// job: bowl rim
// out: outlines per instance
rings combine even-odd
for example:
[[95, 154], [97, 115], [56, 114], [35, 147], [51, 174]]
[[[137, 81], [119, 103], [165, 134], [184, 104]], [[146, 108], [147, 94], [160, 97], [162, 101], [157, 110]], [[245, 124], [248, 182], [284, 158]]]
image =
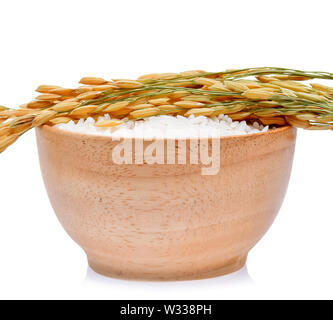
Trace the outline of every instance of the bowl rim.
[[[38, 130], [45, 130], [50, 132], [54, 134], [65, 136], [71, 136], [75, 138], [85, 139], [98, 139], [102, 140], [118, 141], [128, 139], [137, 139], [133, 137], [120, 137], [116, 139], [118, 140], [113, 140], [114, 137], [106, 135], [88, 133], [76, 132], [67, 130], [63, 130], [49, 125], [44, 125], [35, 128]], [[273, 129], [269, 129], [268, 131], [248, 134], [239, 135], [235, 135], [215, 137], [208, 137], [207, 140], [217, 139], [221, 140], [236, 139], [234, 138], [241, 139], [245, 139], [253, 137], [267, 136], [276, 134], [281, 133], [287, 131], [294, 130], [298, 129], [290, 125], [286, 125]], [[144, 138], [143, 141], [158, 141], [162, 140], [165, 141], [170, 139], [175, 140], [187, 140], [194, 139], [194, 137], [180, 138], [170, 138], [154, 138], [150, 139], [148, 138]]]

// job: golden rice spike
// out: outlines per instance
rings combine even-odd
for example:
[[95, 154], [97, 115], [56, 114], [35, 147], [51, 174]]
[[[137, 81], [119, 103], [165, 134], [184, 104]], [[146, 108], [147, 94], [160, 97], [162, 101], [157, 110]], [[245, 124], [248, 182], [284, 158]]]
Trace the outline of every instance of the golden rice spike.
[[185, 116], [191, 116], [189, 115], [200, 116], [209, 116], [213, 114], [214, 110], [211, 108], [192, 108], [194, 109], [189, 109], [185, 114]]
[[122, 109], [128, 106], [129, 102], [130, 101], [119, 101], [121, 102], [117, 102], [108, 104], [108, 106], [102, 111], [107, 112], [114, 112]]
[[56, 117], [58, 118], [54, 118], [48, 121], [53, 125], [54, 125], [62, 123], [67, 123], [72, 120], [71, 118], [67, 117]]
[[173, 104], [177, 106], [177, 107], [186, 108], [190, 108], [188, 109], [195, 108], [204, 107], [205, 105], [204, 103], [193, 101], [178, 101]]
[[94, 77], [83, 77], [79, 82], [79, 83], [89, 85], [101, 85], [107, 83], [107, 81], [102, 78]]
[[75, 108], [79, 106], [80, 104], [79, 102], [71, 101], [63, 101], [58, 103], [52, 107], [52, 110], [59, 112], [65, 112], [70, 111]]
[[31, 125], [36, 127], [40, 125], [45, 123], [53, 118], [57, 115], [57, 112], [52, 110], [43, 110], [35, 117]]
[[157, 115], [161, 112], [160, 111], [158, 108], [148, 108], [146, 109], [136, 110], [131, 112], [130, 114], [131, 118], [140, 118], [152, 116]]
[[94, 112], [96, 108], [96, 105], [88, 105], [80, 107], [79, 107], [71, 111], [70, 115], [73, 116], [85, 116], [90, 113]]
[[267, 100], [273, 97], [274, 94], [271, 92], [267, 91], [263, 89], [250, 89], [246, 91], [241, 95], [244, 97], [251, 100]]
[[51, 90], [62, 88], [60, 86], [50, 85], [40, 85], [35, 91], [42, 93], [50, 93]]
[[42, 94], [36, 97], [36, 100], [40, 100], [44, 101], [45, 100], [49, 101], [53, 101], [60, 98], [62, 96], [60, 95], [48, 93], [43, 93], [45, 94]]
[[110, 120], [100, 121], [96, 123], [95, 124], [96, 127], [112, 127], [117, 126], [125, 122], [122, 120], [116, 119], [112, 119]]

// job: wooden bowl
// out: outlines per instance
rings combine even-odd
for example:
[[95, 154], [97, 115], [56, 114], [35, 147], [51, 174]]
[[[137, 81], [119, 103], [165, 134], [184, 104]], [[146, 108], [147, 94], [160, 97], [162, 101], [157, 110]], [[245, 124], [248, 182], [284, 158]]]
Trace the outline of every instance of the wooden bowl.
[[250, 249], [261, 239], [272, 223], [281, 205], [287, 188], [292, 165], [297, 130], [288, 126], [262, 133], [220, 138], [220, 171], [215, 175], [201, 175], [202, 164], [115, 164], [110, 156], [117, 143], [109, 137], [71, 132], [48, 126], [36, 129], [41, 170], [51, 203], [62, 225], [68, 233], [86, 252], [90, 267], [97, 272], [110, 277], [147, 280], [181, 280], [198, 279], [218, 276], [233, 272], [243, 267]]

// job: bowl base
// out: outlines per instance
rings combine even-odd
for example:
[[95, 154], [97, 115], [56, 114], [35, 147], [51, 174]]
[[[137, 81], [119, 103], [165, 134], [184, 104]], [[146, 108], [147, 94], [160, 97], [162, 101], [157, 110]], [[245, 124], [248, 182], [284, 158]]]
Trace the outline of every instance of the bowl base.
[[88, 258], [88, 263], [91, 269], [97, 273], [108, 277], [127, 280], [152, 281], [184, 281], [205, 279], [209, 278], [213, 278], [225, 275], [235, 272], [241, 269], [246, 263], [247, 255], [235, 258], [234, 258], [231, 263], [225, 264], [217, 268], [212, 269], [199, 272], [172, 272], [164, 273], [129, 271], [117, 270], [112, 266], [99, 263]]

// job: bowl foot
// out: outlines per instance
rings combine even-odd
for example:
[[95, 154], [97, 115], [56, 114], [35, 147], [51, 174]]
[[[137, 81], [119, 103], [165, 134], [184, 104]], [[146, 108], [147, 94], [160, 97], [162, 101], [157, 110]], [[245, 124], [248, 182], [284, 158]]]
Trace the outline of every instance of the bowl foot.
[[155, 271], [149, 270], [151, 271], [127, 270], [120, 270], [111, 265], [102, 264], [93, 260], [88, 257], [88, 263], [91, 269], [97, 273], [108, 277], [127, 280], [156, 281], [178, 281], [197, 280], [217, 277], [229, 274], [237, 271], [241, 269], [246, 263], [247, 255], [239, 257], [233, 259], [228, 263], [218, 267], [217, 268], [207, 269], [200, 271], [190, 272], [192, 271], [165, 271], [161, 272]]

